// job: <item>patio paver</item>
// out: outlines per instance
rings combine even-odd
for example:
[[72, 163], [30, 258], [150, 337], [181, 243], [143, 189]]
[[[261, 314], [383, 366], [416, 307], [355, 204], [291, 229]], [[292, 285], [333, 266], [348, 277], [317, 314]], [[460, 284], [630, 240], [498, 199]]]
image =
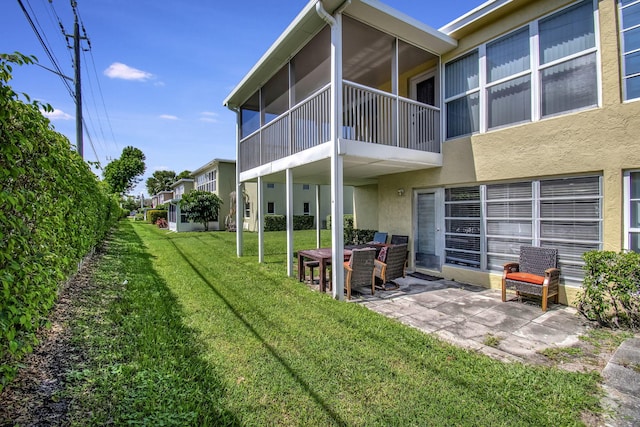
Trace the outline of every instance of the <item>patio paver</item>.
[[[399, 289], [377, 292], [372, 296], [369, 289], [352, 289], [352, 303], [361, 304], [372, 310], [427, 333], [431, 333], [452, 344], [475, 351], [505, 362], [544, 363], [545, 357], [539, 352], [554, 347], [568, 347], [578, 342], [579, 336], [585, 334], [590, 327], [590, 322], [580, 317], [574, 308], [556, 304], [549, 304], [548, 312], [542, 312], [539, 301], [520, 300], [511, 294], [506, 302], [501, 302], [501, 291], [442, 279], [429, 281], [408, 276], [397, 280]], [[620, 347], [603, 372], [606, 395], [602, 402], [614, 412], [607, 417], [606, 426], [633, 426], [640, 420], [640, 400], [637, 396], [640, 376], [636, 368], [640, 365], [640, 338], [629, 339]], [[496, 337], [493, 346], [485, 345], [485, 338], [489, 335]], [[578, 364], [577, 369], [584, 369]]]

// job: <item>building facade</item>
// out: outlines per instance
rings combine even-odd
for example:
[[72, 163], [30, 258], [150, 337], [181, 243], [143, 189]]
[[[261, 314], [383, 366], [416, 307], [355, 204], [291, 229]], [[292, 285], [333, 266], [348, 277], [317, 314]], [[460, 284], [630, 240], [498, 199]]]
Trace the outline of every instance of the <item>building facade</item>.
[[[499, 288], [503, 263], [517, 259], [520, 245], [558, 247], [561, 278], [560, 302], [571, 304], [581, 288], [584, 251], [640, 249], [640, 102], [640, 0], [535, 0], [489, 1], [436, 31], [420, 21], [429, 17], [408, 17], [378, 2], [359, 0], [346, 1], [310, 1], [278, 40], [224, 102], [239, 114], [238, 183], [278, 179], [284, 183], [309, 182], [330, 185], [333, 215], [343, 214], [342, 186], [352, 184], [356, 226], [410, 236], [410, 268], [465, 282]], [[340, 260], [341, 228], [333, 228], [334, 261]], [[334, 284], [343, 282], [340, 269], [334, 269]], [[342, 298], [342, 287], [334, 286], [335, 297]]]
[[187, 220], [185, 215], [181, 212], [180, 201], [184, 195], [194, 189], [194, 180], [190, 178], [183, 178], [170, 185], [174, 196], [169, 203], [167, 217], [169, 230], [177, 232], [186, 231], [193, 231], [199, 228], [200, 224], [194, 224]]

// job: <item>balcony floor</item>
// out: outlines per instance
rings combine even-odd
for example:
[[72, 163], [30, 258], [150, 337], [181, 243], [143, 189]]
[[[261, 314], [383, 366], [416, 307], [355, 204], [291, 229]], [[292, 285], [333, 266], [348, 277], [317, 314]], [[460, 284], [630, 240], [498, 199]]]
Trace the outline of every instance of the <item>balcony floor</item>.
[[[344, 185], [356, 186], [376, 183], [379, 176], [438, 167], [442, 167], [442, 154], [348, 140], [340, 139], [339, 144], [339, 154], [343, 160], [343, 173]], [[285, 182], [285, 171], [292, 168], [295, 182], [300, 183], [308, 183], [329, 185], [331, 181], [331, 143], [325, 143], [315, 147], [252, 169], [240, 174], [241, 182], [254, 181], [260, 176], [269, 177], [269, 182]]]

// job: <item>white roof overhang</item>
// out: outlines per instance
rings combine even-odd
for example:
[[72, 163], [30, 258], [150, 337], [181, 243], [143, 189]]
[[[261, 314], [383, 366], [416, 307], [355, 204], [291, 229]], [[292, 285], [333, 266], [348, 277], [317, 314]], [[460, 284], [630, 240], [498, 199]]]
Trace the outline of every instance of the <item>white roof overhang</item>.
[[[316, 5], [320, 0], [311, 0], [267, 51], [226, 98], [223, 103], [227, 108], [236, 109], [241, 105], [263, 85], [307, 43], [327, 23], [317, 14]], [[447, 35], [376, 0], [352, 0], [343, 13], [384, 32], [391, 34], [428, 51], [439, 55], [451, 50], [457, 46], [457, 41]], [[341, 7], [345, 2], [341, 0], [322, 0], [322, 6], [330, 13]]]

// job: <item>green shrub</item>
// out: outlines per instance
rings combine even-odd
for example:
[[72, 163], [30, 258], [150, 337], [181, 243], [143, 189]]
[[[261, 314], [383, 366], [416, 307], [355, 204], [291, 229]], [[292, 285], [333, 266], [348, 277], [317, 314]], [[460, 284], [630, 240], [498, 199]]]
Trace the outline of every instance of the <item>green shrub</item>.
[[137, 213], [136, 215], [135, 213], [134, 220], [137, 221], [144, 221], [144, 214], [142, 213]]
[[350, 229], [344, 228], [344, 245], [357, 245], [362, 244], [373, 241], [373, 238], [377, 230], [357, 229]]
[[640, 254], [634, 252], [590, 251], [583, 255], [585, 262], [584, 292], [578, 297], [578, 310], [589, 319], [598, 321], [602, 325], [608, 326], [636, 328], [640, 328]]
[[162, 210], [155, 209], [151, 210], [147, 210], [147, 220], [152, 224], [156, 224], [157, 220], [161, 218], [165, 219], [165, 221], [168, 217], [168, 211], [166, 210]]
[[281, 231], [286, 230], [286, 219], [284, 215], [268, 214], [270, 215], [265, 215], [264, 222], [264, 231]]
[[99, 181], [89, 167], [71, 146], [66, 137], [54, 131], [39, 109], [51, 111], [51, 107], [34, 102], [28, 103], [22, 102], [8, 84], [12, 62], [19, 65], [34, 62], [29, 58], [17, 53], [13, 55], [0, 55], [0, 207], [0, 281], [2, 288], [0, 295], [0, 391], [14, 376], [20, 359], [37, 343], [36, 330], [47, 323], [47, 316], [55, 301], [59, 284], [68, 278], [76, 269], [79, 261], [100, 242], [121, 214], [116, 197], [109, 195], [105, 184]]
[[293, 220], [293, 226], [294, 230], [309, 230], [314, 228], [314, 216], [308, 215], [294, 215]]
[[[351, 228], [352, 230], [354, 221], [353, 216], [352, 214], [345, 214], [343, 217], [343, 225], [344, 229]], [[327, 229], [331, 229], [331, 225], [332, 223], [331, 219], [331, 215], [327, 215], [326, 222], [326, 227]]]
[[[286, 215], [281, 215], [270, 214], [265, 216], [264, 227], [264, 231], [286, 231]], [[314, 228], [314, 217], [309, 215], [294, 215], [293, 220], [293, 230], [306, 230]]]

